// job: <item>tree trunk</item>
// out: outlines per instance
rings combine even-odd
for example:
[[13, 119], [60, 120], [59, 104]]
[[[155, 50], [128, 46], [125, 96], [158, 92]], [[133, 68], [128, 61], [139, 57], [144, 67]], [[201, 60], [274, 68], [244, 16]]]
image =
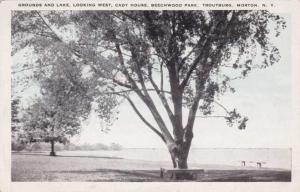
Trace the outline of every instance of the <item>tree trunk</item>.
[[56, 154], [54, 148], [54, 140], [52, 140], [50, 141], [51, 145], [51, 149], [50, 156], [56, 156]]
[[[180, 169], [188, 169], [188, 165], [187, 161], [190, 147], [190, 140], [188, 143], [184, 142], [183, 144], [178, 146], [179, 145], [173, 144], [168, 146], [172, 161], [173, 165], [173, 168]], [[182, 172], [171, 175], [171, 178], [178, 180], [191, 180], [193, 179], [193, 175], [187, 171], [188, 172]]]

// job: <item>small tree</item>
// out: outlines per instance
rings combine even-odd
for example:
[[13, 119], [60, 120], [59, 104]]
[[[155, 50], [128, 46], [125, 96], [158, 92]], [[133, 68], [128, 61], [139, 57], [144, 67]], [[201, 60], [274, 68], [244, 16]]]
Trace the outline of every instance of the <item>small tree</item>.
[[20, 108], [20, 99], [18, 98], [12, 98], [11, 103], [11, 127], [12, 135], [12, 139], [13, 141], [16, 137], [16, 134], [14, 134], [18, 131], [20, 124], [20, 112], [19, 114]]
[[80, 127], [78, 123], [72, 122], [73, 126], [71, 127], [66, 127], [57, 121], [61, 121], [59, 114], [55, 111], [48, 108], [42, 100], [37, 100], [33, 105], [28, 108], [24, 117], [24, 129], [26, 134], [26, 138], [27, 142], [49, 142], [51, 145], [51, 150], [50, 155], [55, 156], [54, 146], [55, 142], [65, 143], [68, 141], [68, 137], [78, 133]]
[[22, 138], [22, 131], [21, 116], [20, 111], [21, 113], [20, 102], [20, 98], [18, 97], [14, 97], [16, 98], [11, 98], [11, 149], [14, 150], [19, 151], [24, 149], [25, 148], [25, 144], [23, 139]]
[[54, 146], [55, 142], [65, 143], [69, 141], [69, 138], [79, 133], [82, 119], [87, 118], [90, 106], [90, 103], [86, 103], [87, 99], [83, 97], [82, 88], [77, 87], [65, 79], [63, 78], [58, 78], [52, 75], [50, 78], [43, 79], [41, 82], [41, 91], [42, 97], [37, 99], [26, 111], [24, 118], [24, 125], [27, 138], [30, 142], [35, 142], [39, 141], [50, 142], [51, 146], [50, 156], [55, 156]]

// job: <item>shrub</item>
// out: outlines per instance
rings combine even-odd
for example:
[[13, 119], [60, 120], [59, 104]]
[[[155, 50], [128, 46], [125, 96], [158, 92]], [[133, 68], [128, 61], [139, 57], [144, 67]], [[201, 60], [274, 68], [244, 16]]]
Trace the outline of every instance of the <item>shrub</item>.
[[12, 142], [11, 146], [11, 150], [14, 151], [21, 151], [25, 149], [26, 148], [26, 144], [24, 143], [20, 143]]

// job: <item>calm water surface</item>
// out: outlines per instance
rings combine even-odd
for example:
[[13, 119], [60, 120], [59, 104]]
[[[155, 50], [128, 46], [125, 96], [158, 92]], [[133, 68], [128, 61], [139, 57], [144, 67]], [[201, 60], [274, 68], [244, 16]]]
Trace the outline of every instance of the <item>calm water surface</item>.
[[[224, 165], [237, 166], [241, 166], [241, 161], [246, 161], [247, 166], [251, 166], [255, 167], [257, 161], [264, 162], [263, 167], [291, 169], [291, 149], [226, 149], [207, 149], [200, 148], [196, 149], [191, 149], [189, 156], [188, 163], [205, 164]], [[142, 160], [149, 161], [170, 161], [170, 155], [166, 149], [159, 149], [155, 148], [151, 149], [129, 148], [131, 149], [124, 149], [120, 151], [64, 151], [63, 153], [67, 155], [69, 154], [84, 155], [103, 156], [118, 157], [126, 159]]]

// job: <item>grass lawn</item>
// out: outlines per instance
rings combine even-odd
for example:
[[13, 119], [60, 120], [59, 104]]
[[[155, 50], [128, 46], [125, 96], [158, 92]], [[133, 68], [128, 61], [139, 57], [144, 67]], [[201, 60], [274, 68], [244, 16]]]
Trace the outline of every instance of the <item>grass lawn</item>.
[[[123, 159], [118, 157], [104, 156], [81, 156], [77, 154], [73, 155], [69, 152], [66, 156], [60, 151], [56, 157], [47, 156], [49, 154], [44, 152], [38, 153], [25, 153], [12, 153], [12, 181], [52, 181], [56, 182], [81, 181], [93, 182], [110, 181], [128, 182], [131, 181], [156, 182], [175, 181], [169, 179], [169, 176], [160, 179], [160, 167], [170, 168], [170, 162], [158, 162]], [[246, 181], [258, 181], [262, 182], [275, 181], [285, 182], [286, 181], [291, 181], [291, 173], [289, 170], [271, 169], [260, 169], [250, 168], [244, 169], [240, 167], [207, 165], [189, 165], [192, 167], [202, 168], [206, 171], [198, 177], [197, 181], [218, 181], [222, 182], [229, 181], [235, 181], [239, 182]]]

